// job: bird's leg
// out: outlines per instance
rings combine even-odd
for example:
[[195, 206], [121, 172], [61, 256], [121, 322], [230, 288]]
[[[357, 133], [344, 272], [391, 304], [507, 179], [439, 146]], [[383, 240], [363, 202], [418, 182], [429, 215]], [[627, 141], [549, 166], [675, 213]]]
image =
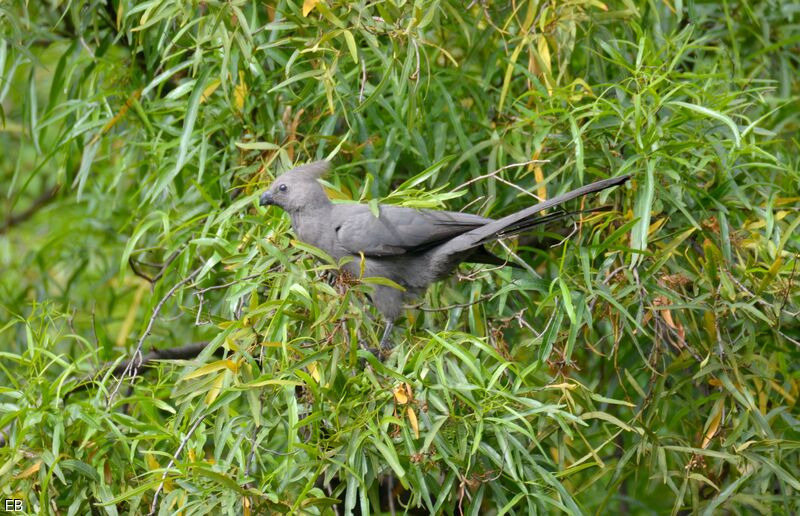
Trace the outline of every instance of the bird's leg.
[[386, 327], [380, 342], [380, 350], [385, 351], [391, 349], [390, 339], [390, 335], [392, 330], [394, 326], [394, 322], [390, 320], [391, 321], [387, 321]]

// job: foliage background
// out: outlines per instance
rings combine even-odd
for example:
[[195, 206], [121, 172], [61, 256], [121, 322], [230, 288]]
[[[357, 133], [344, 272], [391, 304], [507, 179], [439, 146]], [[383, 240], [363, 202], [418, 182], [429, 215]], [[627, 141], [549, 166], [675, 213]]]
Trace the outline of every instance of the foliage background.
[[[36, 1], [0, 3], [0, 422], [0, 492], [23, 500], [31, 513], [88, 514], [403, 511], [458, 513], [647, 513], [716, 512], [789, 514], [800, 510], [798, 265], [800, 6], [776, 1], [403, 1]], [[602, 177], [633, 173], [630, 185], [586, 202], [611, 209], [584, 222], [563, 246], [534, 248], [509, 242], [531, 270], [463, 268], [457, 278], [432, 288], [423, 302], [431, 310], [410, 312], [393, 355], [381, 364], [357, 345], [375, 343], [382, 326], [359, 299], [369, 285], [332, 283], [313, 250], [292, 241], [286, 215], [257, 207], [257, 194], [290, 165], [330, 156], [337, 167], [328, 184], [334, 197], [501, 215], [534, 202], [525, 191], [551, 196]], [[120, 375], [137, 350], [187, 349], [187, 358]]]

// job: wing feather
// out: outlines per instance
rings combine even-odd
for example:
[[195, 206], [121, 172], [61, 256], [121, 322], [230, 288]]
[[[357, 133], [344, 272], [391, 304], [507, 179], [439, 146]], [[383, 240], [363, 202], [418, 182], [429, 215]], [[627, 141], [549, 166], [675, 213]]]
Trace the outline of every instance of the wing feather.
[[350, 253], [376, 257], [393, 256], [424, 251], [455, 237], [489, 223], [492, 219], [464, 213], [430, 210], [421, 210], [392, 206], [380, 205], [377, 218], [366, 204], [340, 204], [334, 211], [335, 225], [338, 243]]

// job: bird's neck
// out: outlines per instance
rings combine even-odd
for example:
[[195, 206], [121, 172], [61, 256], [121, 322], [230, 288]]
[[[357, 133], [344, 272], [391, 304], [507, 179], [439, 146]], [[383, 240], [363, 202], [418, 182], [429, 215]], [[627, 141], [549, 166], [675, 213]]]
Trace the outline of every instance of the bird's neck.
[[325, 195], [324, 199], [319, 199], [296, 211], [290, 212], [293, 229], [299, 240], [313, 245], [329, 252], [326, 243], [322, 241], [328, 234], [326, 223], [332, 219], [332, 213], [333, 205]]

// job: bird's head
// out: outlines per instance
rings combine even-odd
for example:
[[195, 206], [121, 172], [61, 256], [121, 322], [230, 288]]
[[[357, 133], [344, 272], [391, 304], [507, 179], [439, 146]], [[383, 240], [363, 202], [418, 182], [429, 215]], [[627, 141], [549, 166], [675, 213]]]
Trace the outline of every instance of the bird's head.
[[275, 205], [290, 213], [297, 212], [305, 208], [317, 205], [321, 202], [330, 202], [325, 194], [324, 190], [317, 180], [326, 174], [331, 164], [327, 161], [319, 161], [297, 167], [277, 177], [269, 189], [260, 196], [260, 206]]

